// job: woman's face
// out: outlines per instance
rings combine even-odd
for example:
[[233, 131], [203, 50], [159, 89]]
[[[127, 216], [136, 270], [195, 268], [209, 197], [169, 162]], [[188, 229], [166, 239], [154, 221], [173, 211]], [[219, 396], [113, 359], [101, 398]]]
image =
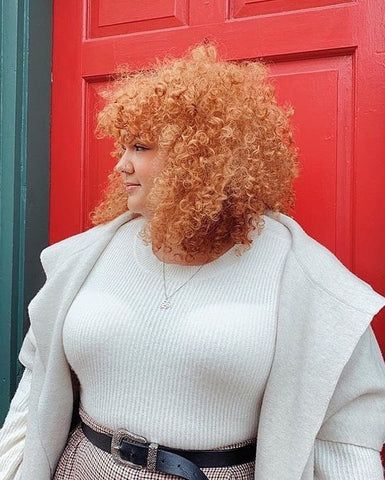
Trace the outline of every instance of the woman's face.
[[147, 200], [148, 195], [153, 185], [155, 178], [159, 176], [163, 169], [165, 164], [165, 155], [160, 153], [157, 146], [149, 145], [137, 140], [128, 145], [124, 145], [125, 151], [115, 168], [121, 175], [123, 183], [126, 189], [128, 196], [127, 204], [130, 211], [134, 213], [139, 214], [147, 218], [151, 218], [151, 212], [148, 211]]

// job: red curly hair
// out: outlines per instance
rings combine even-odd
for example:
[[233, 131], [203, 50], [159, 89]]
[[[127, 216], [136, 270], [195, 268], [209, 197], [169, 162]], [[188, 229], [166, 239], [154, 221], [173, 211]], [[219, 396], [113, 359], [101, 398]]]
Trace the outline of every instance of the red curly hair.
[[[197, 46], [180, 59], [165, 59], [149, 70], [121, 75], [110, 91], [106, 93], [108, 103], [98, 116], [97, 135], [114, 137], [116, 150], [112, 153], [118, 157], [123, 154], [122, 147], [138, 138], [142, 141], [157, 145], [167, 153], [166, 166], [155, 182], [148, 199], [153, 215], [147, 224], [144, 235], [147, 240], [170, 251], [181, 248], [188, 258], [197, 254], [222, 252], [225, 245], [233, 244], [250, 245], [250, 231], [262, 228], [261, 216], [267, 209], [285, 212], [293, 203], [292, 179], [297, 175], [296, 153], [288, 120], [291, 113], [278, 106], [272, 85], [266, 80], [266, 68], [259, 62], [234, 63], [219, 60], [214, 45]], [[103, 201], [92, 214], [93, 224], [99, 224], [110, 220], [127, 210], [127, 196], [118, 174], [113, 173]]]

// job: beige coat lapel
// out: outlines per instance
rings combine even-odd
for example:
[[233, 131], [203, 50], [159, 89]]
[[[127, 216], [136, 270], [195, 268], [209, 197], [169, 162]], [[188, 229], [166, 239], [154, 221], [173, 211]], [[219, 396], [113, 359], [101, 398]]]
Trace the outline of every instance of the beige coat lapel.
[[[81, 240], [76, 236], [54, 245], [45, 250], [42, 255], [42, 262], [47, 275], [47, 282], [31, 303], [29, 309], [32, 330], [36, 339], [36, 350], [33, 368], [33, 390], [30, 397], [31, 409], [34, 414], [30, 415], [23, 466], [23, 475], [27, 478], [38, 480], [51, 477], [56, 464], [66, 442], [72, 415], [72, 404], [73, 400], [70, 374], [62, 343], [62, 329], [66, 314], [76, 294], [98, 258], [118, 228], [132, 217], [128, 214], [124, 214], [108, 224], [82, 234]], [[38, 432], [44, 432], [43, 436]], [[21, 356], [26, 353], [22, 351]]]
[[333, 255], [308, 237], [304, 233], [296, 223], [286, 217], [280, 217], [280, 221], [289, 229], [292, 236], [292, 248], [287, 260], [282, 286], [275, 357], [265, 393], [260, 420], [256, 464], [256, 480], [313, 480], [312, 465], [312, 454], [315, 438], [323, 420], [340, 374], [350, 357], [357, 343], [369, 324], [373, 316], [384, 304], [384, 298], [374, 293], [371, 288], [359, 280], [343, 267]]
[[[47, 363], [49, 354], [57, 355], [51, 350], [52, 338], [59, 336], [61, 338], [62, 323], [69, 307], [74, 297], [100, 255], [118, 228], [132, 217], [128, 214], [123, 214], [111, 222], [60, 242], [44, 250], [41, 257], [43, 267], [47, 276], [47, 280], [44, 286], [29, 305], [29, 311], [32, 329], [38, 342], [38, 347], [43, 363]], [[81, 242], [79, 247], [79, 237]]]

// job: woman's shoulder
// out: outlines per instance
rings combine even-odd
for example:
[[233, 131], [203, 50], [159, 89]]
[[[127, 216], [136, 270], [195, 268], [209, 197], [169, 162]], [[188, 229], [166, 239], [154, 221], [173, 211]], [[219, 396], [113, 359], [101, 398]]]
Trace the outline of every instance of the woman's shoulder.
[[282, 214], [267, 213], [265, 220], [270, 231], [279, 232], [281, 237], [285, 237], [290, 243], [286, 265], [286, 269], [291, 273], [295, 270], [309, 289], [321, 290], [336, 301], [350, 306], [358, 310], [369, 312], [380, 309], [384, 302], [383, 297], [374, 292], [370, 285], [359, 278], [346, 267], [341, 262], [332, 252], [307, 234], [299, 224], [292, 218]]
[[280, 241], [290, 248], [292, 239], [289, 229], [280, 220], [281, 215], [271, 212], [267, 212], [263, 217], [263, 228], [262, 232]]
[[59, 262], [63, 262], [68, 258], [77, 253], [81, 252], [86, 249], [92, 247], [97, 246], [98, 242], [109, 241], [107, 240], [113, 236], [120, 226], [130, 221], [134, 217], [130, 212], [126, 212], [109, 222], [91, 228], [83, 232], [73, 235], [47, 247], [41, 252], [41, 261], [44, 269], [47, 273]]

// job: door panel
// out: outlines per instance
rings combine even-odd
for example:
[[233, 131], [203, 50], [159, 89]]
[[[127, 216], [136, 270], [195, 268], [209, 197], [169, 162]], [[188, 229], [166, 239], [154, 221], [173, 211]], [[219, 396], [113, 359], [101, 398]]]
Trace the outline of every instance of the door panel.
[[136, 2], [133, 9], [133, 2], [127, 2], [127, 0], [89, 0], [87, 8], [89, 22], [87, 30], [88, 34], [88, 38], [92, 38], [146, 31], [150, 30], [170, 28], [187, 24], [187, 0], [178, 0], [146, 1]]
[[342, 0], [308, 0], [305, 2], [302, 0], [233, 0], [230, 4], [232, 7], [232, 18], [238, 18], [261, 15], [276, 13], [284, 13], [301, 10], [307, 10], [311, 8], [330, 6], [340, 4], [344, 4], [355, 0], [340, 1]]
[[100, 200], [103, 189], [108, 183], [107, 178], [117, 161], [109, 154], [113, 149], [113, 142], [109, 139], [103, 139], [95, 141], [95, 133], [97, 111], [100, 111], [104, 103], [100, 93], [108, 87], [108, 78], [101, 78], [97, 81], [90, 81], [85, 83], [86, 93], [86, 97], [85, 109], [88, 120], [86, 131], [85, 151], [84, 160], [84, 172], [83, 176], [89, 183], [84, 185], [83, 196], [84, 210], [83, 219], [83, 224], [86, 228], [91, 226], [88, 215], [91, 210], [97, 205]]
[[[109, 154], [112, 142], [96, 140], [93, 135], [96, 112], [102, 104], [97, 92], [107, 86], [108, 80], [120, 64], [127, 64], [134, 69], [146, 67], [157, 58], [167, 55], [178, 56], [190, 46], [207, 39], [215, 42], [222, 56], [230, 60], [261, 59], [269, 64], [280, 102], [292, 105], [296, 111], [292, 122], [300, 153], [301, 177], [296, 181], [297, 203], [294, 215], [309, 233], [334, 252], [343, 263], [385, 295], [385, 208], [384, 168], [385, 144], [383, 129], [385, 122], [385, 38], [382, 33], [385, 11], [383, 0], [338, 1], [334, 0], [207, 0], [126, 1], [120, 0], [59, 0], [54, 3], [54, 33], [51, 204], [51, 242], [56, 241], [87, 228], [89, 212], [97, 202], [107, 174], [115, 163]], [[377, 336], [385, 351], [385, 329], [377, 319], [374, 323]]]
[[336, 254], [349, 268], [353, 268], [352, 235], [352, 140], [353, 136], [351, 119], [353, 109], [352, 84], [353, 58], [349, 54], [324, 58], [312, 58], [275, 63], [271, 67], [275, 82], [280, 103], [293, 105], [295, 112], [292, 123], [296, 140], [300, 146], [300, 175], [296, 183], [296, 200], [295, 218], [306, 227], [307, 232]]

